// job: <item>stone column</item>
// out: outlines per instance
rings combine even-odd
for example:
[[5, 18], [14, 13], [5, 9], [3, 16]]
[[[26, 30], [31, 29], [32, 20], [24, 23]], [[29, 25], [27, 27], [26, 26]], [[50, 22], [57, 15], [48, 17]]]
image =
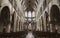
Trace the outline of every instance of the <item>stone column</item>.
[[15, 11], [14, 16], [14, 32], [16, 32], [16, 26], [17, 16]]
[[19, 30], [19, 17], [17, 20], [17, 33]]

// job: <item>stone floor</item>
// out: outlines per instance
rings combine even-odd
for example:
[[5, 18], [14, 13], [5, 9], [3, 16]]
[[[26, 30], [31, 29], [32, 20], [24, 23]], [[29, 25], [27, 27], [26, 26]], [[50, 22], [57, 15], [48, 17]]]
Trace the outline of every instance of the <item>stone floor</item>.
[[0, 33], [0, 38], [60, 38], [60, 34], [52, 32], [53, 33], [49, 32], [45, 32], [35, 31], [31, 32], [33, 31], [19, 31], [21, 32], [17, 32], [13, 33], [15, 32], [9, 33]]

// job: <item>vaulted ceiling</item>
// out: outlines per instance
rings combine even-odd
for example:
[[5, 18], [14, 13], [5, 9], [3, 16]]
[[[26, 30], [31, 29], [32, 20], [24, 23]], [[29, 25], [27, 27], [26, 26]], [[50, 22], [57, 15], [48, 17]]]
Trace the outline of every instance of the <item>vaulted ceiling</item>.
[[[35, 9], [36, 9], [38, 4], [38, 0], [22, 0], [22, 2], [21, 3], [25, 9], [23, 10], [28, 11], [35, 11]], [[24, 6], [25, 6], [26, 7], [24, 7]]]

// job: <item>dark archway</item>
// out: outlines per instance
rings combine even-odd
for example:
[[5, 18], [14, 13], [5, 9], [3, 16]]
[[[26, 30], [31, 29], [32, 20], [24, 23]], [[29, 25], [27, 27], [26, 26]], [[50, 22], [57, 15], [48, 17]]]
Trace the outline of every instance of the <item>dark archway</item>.
[[1, 15], [1, 21], [0, 22], [2, 27], [1, 27], [3, 32], [4, 32], [8, 31], [6, 30], [8, 26], [8, 25], [10, 22], [10, 11], [8, 7], [6, 6], [2, 8]]
[[51, 22], [53, 29], [52, 30], [54, 31], [58, 30], [58, 27], [56, 27], [60, 25], [60, 13], [59, 9], [57, 5], [53, 5], [51, 8], [50, 13]]

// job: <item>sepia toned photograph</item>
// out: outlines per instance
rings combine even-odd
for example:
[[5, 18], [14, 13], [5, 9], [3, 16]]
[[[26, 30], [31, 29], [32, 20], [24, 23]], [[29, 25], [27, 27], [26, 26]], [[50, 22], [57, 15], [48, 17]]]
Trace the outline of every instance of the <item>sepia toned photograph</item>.
[[60, 0], [0, 0], [0, 38], [60, 38]]

